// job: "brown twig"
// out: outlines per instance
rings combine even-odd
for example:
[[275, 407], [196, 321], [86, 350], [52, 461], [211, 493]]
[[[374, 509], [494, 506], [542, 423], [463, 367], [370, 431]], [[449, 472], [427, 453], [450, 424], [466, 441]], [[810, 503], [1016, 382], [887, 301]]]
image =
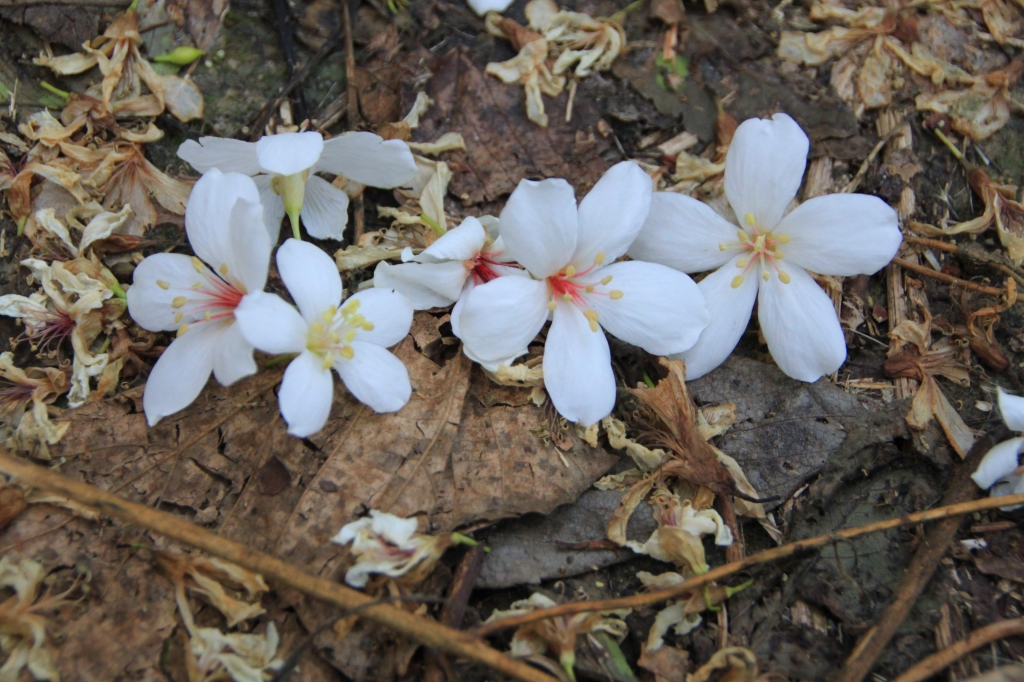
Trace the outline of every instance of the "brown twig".
[[1005, 290], [997, 288], [978, 284], [949, 275], [911, 262], [900, 258], [893, 258], [892, 262], [897, 265], [903, 268], [934, 279], [969, 290], [996, 296], [1004, 294]]
[[51, 6], [71, 6], [94, 7], [104, 7], [123, 8], [127, 7], [131, 4], [131, 0], [12, 0], [0, 0], [0, 8], [22, 8], [46, 5]]
[[553, 678], [522, 662], [513, 659], [491, 648], [468, 633], [452, 629], [386, 604], [365, 606], [372, 599], [367, 595], [326, 579], [315, 577], [281, 560], [219, 536], [176, 516], [125, 500], [91, 485], [77, 481], [35, 465], [17, 461], [6, 451], [0, 451], [0, 470], [31, 486], [56, 493], [121, 521], [139, 526], [186, 544], [275, 580], [312, 597], [348, 609], [362, 609], [363, 617], [390, 628], [419, 643], [474, 660], [514, 678], [530, 682], [553, 682]]
[[[467, 551], [458, 566], [454, 575], [448, 597], [440, 613], [440, 622], [444, 625], [456, 629], [460, 628], [471, 595], [480, 572], [484, 556], [484, 547], [478, 544]], [[429, 659], [424, 678], [424, 682], [442, 682], [445, 678], [446, 662], [439, 654]]]
[[926, 246], [948, 252], [954, 253], [958, 251], [958, 245], [934, 239], [925, 238], [908, 235], [904, 235], [904, 241], [913, 244]]
[[[905, 573], [902, 584], [894, 599], [881, 614], [876, 625], [863, 635], [837, 678], [837, 682], [861, 682], [869, 673], [931, 579], [941, 560], [947, 552], [962, 522], [962, 518], [958, 516], [944, 519], [929, 529], [924, 541], [919, 547]], [[941, 502], [946, 506], [969, 503], [978, 495], [978, 489], [970, 476], [991, 446], [991, 441], [987, 436], [976, 441], [963, 462], [959, 466]]]
[[971, 633], [967, 639], [959, 641], [948, 647], [924, 659], [898, 677], [892, 682], [920, 682], [931, 677], [970, 652], [994, 641], [1015, 635], [1024, 634], [1024, 618], [1000, 621], [979, 629]]
[[686, 594], [690, 594], [702, 586], [756, 566], [768, 563], [832, 543], [857, 537], [867, 534], [953, 517], [957, 517], [970, 513], [1009, 505], [1024, 504], [1024, 494], [982, 499], [966, 503], [937, 508], [875, 523], [841, 530], [792, 543], [751, 555], [741, 561], [725, 564], [671, 588], [614, 599], [572, 602], [493, 622], [476, 630], [477, 636], [485, 636], [527, 623], [553, 617], [585, 612], [644, 607]]
[[859, 168], [853, 179], [839, 191], [842, 193], [851, 193], [857, 188], [865, 175], [870, 165], [888, 142], [894, 137], [902, 131], [903, 126], [906, 121], [906, 116], [903, 116], [894, 123], [888, 133], [883, 136], [871, 151]]

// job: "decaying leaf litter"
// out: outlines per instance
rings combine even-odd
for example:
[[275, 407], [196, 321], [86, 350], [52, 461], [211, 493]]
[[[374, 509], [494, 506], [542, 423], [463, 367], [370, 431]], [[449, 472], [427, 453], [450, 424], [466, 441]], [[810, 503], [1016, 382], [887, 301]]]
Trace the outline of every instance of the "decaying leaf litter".
[[[117, 8], [4, 9], [3, 90], [14, 105], [3, 120], [4, 293], [18, 296], [4, 325], [5, 445], [64, 474], [167, 511], [331, 579], [341, 580], [354, 558], [330, 538], [371, 509], [418, 518], [425, 534], [469, 533], [488, 547], [473, 594], [464, 588], [463, 550], [450, 550], [418, 585], [370, 582], [370, 594], [410, 597], [400, 608], [441, 619], [433, 600], [464, 593], [466, 628], [509, 609], [635, 594], [771, 546], [936, 506], [956, 481], [952, 474], [981, 434], [1002, 438], [994, 386], [1020, 394], [1019, 240], [1021, 8], [1012, 2], [704, 5], [514, 4], [503, 20], [478, 18], [462, 4], [416, 3], [397, 13], [371, 2], [351, 9], [356, 60], [346, 89], [342, 8], [334, 3], [299, 4], [284, 23], [271, 6], [192, 3], [138, 8], [137, 27]], [[225, 389], [211, 384], [192, 407], [147, 430], [140, 405], [145, 375], [170, 337], [140, 330], [123, 311], [122, 294], [141, 255], [170, 250], [188, 253], [180, 219], [192, 177], [173, 152], [181, 140], [203, 134], [245, 138], [299, 129], [306, 118], [329, 134], [359, 128], [418, 143], [420, 173], [411, 190], [387, 192], [336, 182], [354, 200], [348, 243], [326, 243], [351, 289], [371, 276], [373, 263], [428, 244], [467, 215], [496, 215], [521, 178], [565, 177], [582, 196], [615, 161], [635, 158], [664, 187], [714, 201], [722, 195], [722, 163], [737, 122], [780, 111], [793, 115], [812, 140], [802, 198], [853, 190], [879, 195], [899, 211], [905, 241], [898, 262], [876, 277], [821, 278], [843, 321], [851, 356], [838, 374], [808, 386], [773, 368], [754, 323], [727, 364], [685, 387], [697, 406], [672, 381], [682, 371], [623, 343], [612, 345], [620, 392], [616, 412], [597, 429], [582, 433], [541, 402], [538, 348], [516, 372], [486, 375], [460, 354], [446, 311], [417, 313], [411, 334], [396, 350], [412, 374], [415, 397], [398, 415], [374, 415], [339, 388], [328, 428], [306, 441], [287, 436], [276, 406], [277, 369]], [[338, 610], [140, 529], [109, 522], [73, 502], [10, 481], [2, 494], [6, 673], [26, 679], [270, 679], [314, 631], [316, 638], [291, 675], [306, 679], [484, 679], [487, 671], [433, 655], [369, 620], [338, 619]], [[925, 530], [883, 532], [765, 567], [667, 604], [537, 626], [513, 637], [512, 649], [557, 677], [571, 649], [577, 677], [672, 679], [754, 679], [759, 672], [794, 679], [853, 679], [862, 663], [854, 649], [896, 595]], [[1020, 536], [1014, 514], [987, 512], [968, 518], [875, 670], [888, 679], [984, 626], [1020, 616]], [[961, 657], [949, 670], [959, 680], [1020, 659], [1020, 641], [1010, 636], [982, 655]], [[207, 51], [198, 62], [157, 68], [153, 57], [193, 44]], [[89, 36], [72, 35], [55, 18], [71, 10], [94, 24]], [[315, 64], [283, 99], [276, 96], [308, 59]]]

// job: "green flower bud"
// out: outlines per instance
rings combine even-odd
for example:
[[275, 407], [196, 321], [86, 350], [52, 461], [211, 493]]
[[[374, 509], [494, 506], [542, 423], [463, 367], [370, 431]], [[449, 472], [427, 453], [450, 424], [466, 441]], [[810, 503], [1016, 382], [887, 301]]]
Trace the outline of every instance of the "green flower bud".
[[205, 54], [206, 52], [195, 47], [183, 46], [179, 46], [170, 52], [153, 58], [153, 62], [164, 63], [170, 63], [180, 66], [184, 66], [190, 64]]

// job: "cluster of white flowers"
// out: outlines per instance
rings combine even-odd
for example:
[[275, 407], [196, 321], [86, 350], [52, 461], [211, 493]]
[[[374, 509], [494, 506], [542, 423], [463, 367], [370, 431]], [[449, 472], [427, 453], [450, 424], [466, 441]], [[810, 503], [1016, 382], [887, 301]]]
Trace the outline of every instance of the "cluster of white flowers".
[[[633, 161], [615, 164], [579, 204], [566, 180], [520, 181], [498, 218], [468, 218], [417, 255], [407, 248], [399, 265], [378, 264], [373, 287], [342, 301], [342, 283], [333, 260], [318, 247], [299, 241], [299, 218], [314, 237], [340, 238], [346, 222], [346, 194], [313, 173], [324, 171], [378, 187], [396, 187], [411, 181], [417, 166], [406, 144], [356, 132], [324, 142], [319, 133], [291, 133], [264, 138], [255, 144], [210, 138], [184, 143], [178, 153], [205, 174], [194, 188], [186, 209], [186, 229], [196, 257], [160, 253], [140, 263], [127, 299], [134, 320], [149, 330], [177, 330], [179, 335], [156, 364], [143, 403], [151, 424], [193, 401], [212, 372], [224, 386], [256, 371], [252, 350], [296, 355], [287, 369], [278, 399], [291, 434], [304, 437], [321, 429], [329, 415], [333, 394], [332, 367], [355, 397], [380, 413], [404, 407], [412, 391], [405, 365], [387, 351], [409, 333], [413, 311], [454, 304], [450, 323], [467, 356], [492, 371], [524, 354], [548, 321], [543, 360], [544, 382], [555, 408], [567, 419], [588, 427], [612, 412], [617, 392], [606, 331], [653, 354], [686, 358], [691, 379], [722, 363], [739, 341], [759, 291], [759, 325], [776, 362], [788, 375], [809, 382], [838, 369], [846, 357], [845, 341], [832, 303], [807, 271], [837, 275], [872, 274], [888, 263], [902, 240], [895, 212], [877, 197], [848, 194], [815, 198], [787, 212], [803, 179], [809, 139], [790, 117], [779, 113], [770, 120], [750, 119], [738, 127], [726, 160], [725, 191], [739, 224], [734, 224], [697, 200], [677, 194], [652, 192], [652, 179]], [[278, 270], [298, 310], [277, 295], [263, 292], [271, 252], [283, 216], [288, 214], [296, 238], [286, 240], [277, 253]], [[716, 269], [698, 284], [685, 274]]]

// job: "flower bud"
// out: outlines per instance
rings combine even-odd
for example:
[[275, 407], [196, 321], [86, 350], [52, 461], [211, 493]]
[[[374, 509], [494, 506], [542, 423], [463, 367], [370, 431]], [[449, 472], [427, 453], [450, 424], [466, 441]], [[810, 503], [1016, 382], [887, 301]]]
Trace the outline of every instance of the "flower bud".
[[187, 46], [179, 46], [170, 52], [165, 54], [154, 57], [152, 61], [160, 63], [168, 63], [180, 66], [185, 66], [190, 64], [198, 59], [205, 54], [205, 51], [195, 47]]

